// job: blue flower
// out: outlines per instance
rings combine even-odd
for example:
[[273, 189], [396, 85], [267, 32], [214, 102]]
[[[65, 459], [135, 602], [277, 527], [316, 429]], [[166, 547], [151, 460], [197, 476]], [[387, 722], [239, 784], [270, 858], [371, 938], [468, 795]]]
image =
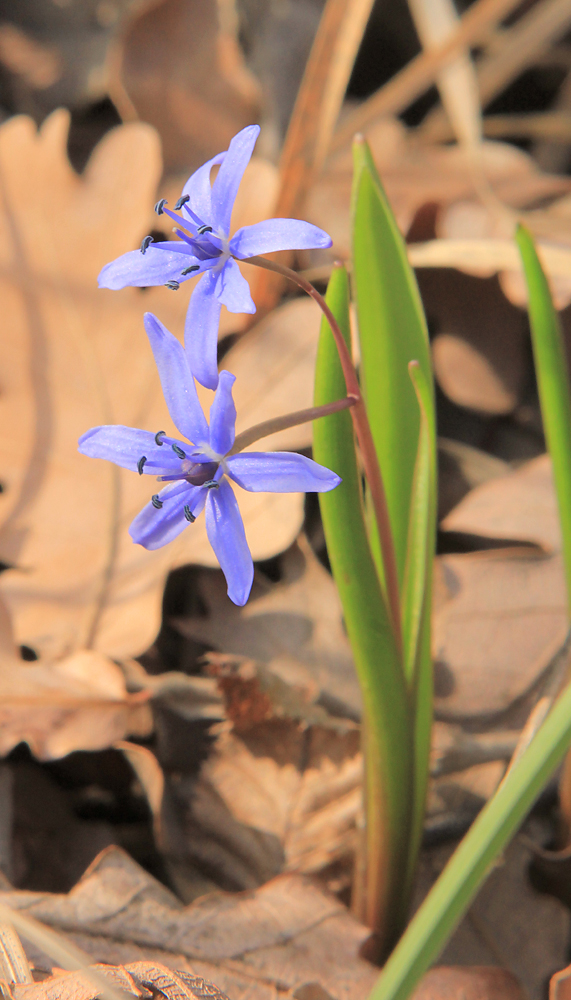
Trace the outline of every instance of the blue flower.
[[[140, 249], [126, 253], [104, 267], [99, 276], [99, 287], [117, 289], [127, 286], [147, 286], [165, 284], [174, 289], [191, 277], [204, 274], [192, 293], [185, 323], [185, 343], [194, 377], [207, 388], [215, 389], [218, 383], [217, 358], [217, 337], [221, 304], [234, 313], [254, 313], [256, 309], [246, 279], [242, 276], [234, 257], [240, 259], [280, 250], [331, 247], [332, 240], [324, 231], [306, 222], [288, 219], [272, 219], [242, 228], [229, 238], [231, 214], [237, 191], [260, 130], [258, 125], [245, 127], [233, 138], [227, 151], [214, 157], [196, 171], [187, 182], [173, 212], [168, 209], [164, 200], [157, 203], [156, 212], [167, 214], [176, 224], [177, 241], [152, 242], [150, 236], [144, 239]], [[211, 169], [219, 163], [220, 168], [214, 183], [210, 184]]]
[[234, 443], [236, 412], [232, 396], [233, 374], [222, 370], [210, 411], [210, 427], [201, 408], [185, 351], [177, 340], [152, 313], [146, 313], [145, 326], [159, 372], [164, 395], [171, 418], [185, 440], [119, 425], [100, 426], [87, 431], [79, 440], [79, 452], [92, 457], [106, 459], [140, 474], [150, 474], [167, 483], [137, 515], [128, 529], [133, 540], [148, 549], [157, 549], [171, 541], [205, 509], [207, 535], [227, 580], [229, 597], [236, 605], [245, 605], [250, 592], [253, 578], [253, 564], [238, 506], [229, 479], [251, 492], [324, 492], [335, 488], [342, 480], [334, 473], [300, 454], [279, 452], [230, 454]]

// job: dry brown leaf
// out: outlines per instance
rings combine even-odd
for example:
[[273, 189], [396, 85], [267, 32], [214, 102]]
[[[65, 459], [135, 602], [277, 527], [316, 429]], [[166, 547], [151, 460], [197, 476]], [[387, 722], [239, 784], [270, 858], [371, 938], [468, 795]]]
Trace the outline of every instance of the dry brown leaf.
[[[276, 991], [292, 990], [308, 982], [317, 982], [333, 996], [354, 1000], [364, 1000], [378, 975], [378, 970], [358, 956], [359, 948], [370, 932], [355, 920], [338, 901], [301, 876], [281, 875], [256, 891], [237, 894], [213, 893], [186, 907], [118, 848], [111, 848], [99, 855], [69, 895], [13, 891], [0, 892], [0, 901], [29, 914], [58, 929], [99, 961], [117, 964], [145, 960], [204, 977], [236, 1000], [275, 1000]], [[35, 961], [46, 968], [46, 959], [39, 956]]]
[[541, 547], [548, 554], [561, 551], [561, 534], [553, 482], [551, 461], [548, 455], [544, 454], [524, 464], [516, 470], [483, 484], [472, 490], [444, 520], [442, 524], [443, 530], [465, 533], [503, 541], [509, 540], [527, 543]]
[[515, 976], [506, 969], [490, 966], [456, 966], [437, 966], [426, 973], [413, 995], [414, 1000], [488, 1000], [524, 1000], [526, 994]]
[[127, 120], [137, 117], [157, 127], [162, 140], [167, 170], [194, 169], [221, 150], [226, 149], [232, 136], [242, 128], [258, 119], [260, 112], [260, 87], [246, 66], [236, 36], [235, 26], [227, 16], [221, 24], [220, 12], [223, 8], [210, 0], [163, 0], [145, 7], [127, 24], [110, 60], [110, 92], [122, 115]]
[[[154, 430], [171, 428], [142, 322], [143, 310], [155, 310], [173, 331], [181, 331], [188, 298], [163, 288], [98, 291], [95, 281], [101, 265], [138, 243], [146, 230], [161, 165], [156, 135], [148, 125], [129, 125], [115, 130], [98, 146], [82, 178], [74, 174], [65, 155], [68, 115], [56, 112], [38, 133], [29, 119], [14, 118], [0, 129], [0, 180], [2, 188], [0, 279], [5, 328], [11, 332], [3, 341], [4, 390], [0, 400], [0, 416], [3, 429], [0, 557], [14, 568], [2, 574], [0, 585], [13, 617], [16, 642], [30, 646], [51, 662], [87, 645], [114, 657], [132, 656], [146, 649], [159, 629], [164, 578], [170, 567], [194, 561], [214, 564], [202, 518], [174, 544], [154, 553], [133, 544], [126, 530], [131, 518], [149, 498], [150, 487], [144, 479], [77, 453], [77, 438], [97, 423], [118, 422]], [[302, 496], [238, 493], [254, 558], [266, 558], [289, 546], [302, 523]]]
[[96, 651], [80, 651], [56, 662], [26, 662], [20, 658], [13, 643], [8, 612], [0, 600], [0, 756], [4, 756], [21, 742], [27, 742], [34, 754], [41, 759], [54, 759], [77, 749], [96, 750], [104, 748], [129, 734], [140, 736], [148, 735], [152, 728], [152, 719], [147, 694], [128, 694], [122, 671], [111, 659]]
[[362, 760], [357, 727], [343, 733], [317, 725], [301, 726], [292, 720], [275, 718], [252, 724], [246, 732], [222, 734], [203, 768], [198, 783], [184, 778], [170, 786], [181, 828], [165, 825], [165, 852], [180, 872], [189, 865], [209, 873], [218, 885], [235, 890], [252, 888], [287, 870], [315, 874], [335, 863], [351, 861], [356, 847], [357, 822], [362, 806]]
[[525, 316], [507, 301], [496, 279], [481, 279], [452, 269], [424, 269], [418, 273], [419, 286], [433, 335], [432, 352], [436, 378], [444, 392], [455, 404], [484, 413], [498, 414], [511, 412], [520, 400], [527, 372], [527, 330]]
[[452, 334], [443, 333], [435, 337], [432, 343], [432, 353], [435, 375], [441, 388], [452, 401], [462, 407], [491, 414], [505, 414], [514, 410], [518, 397], [509, 392], [487, 358], [468, 342]]
[[[494, 967], [450, 967], [442, 966], [429, 970], [413, 994], [414, 1000], [475, 1000], [525, 1000], [525, 994], [514, 976], [506, 970]], [[227, 1000], [226, 996], [215, 985], [184, 971], [174, 972], [166, 966], [149, 962], [137, 962], [121, 967], [102, 965], [92, 967], [111, 980], [115, 986], [137, 997], [152, 997], [157, 991], [168, 1000]], [[39, 983], [31, 985], [17, 985], [9, 990], [13, 1000], [96, 1000], [97, 991], [85, 973], [74, 972], [53, 975]], [[316, 981], [299, 985], [293, 993], [294, 1000], [333, 1000], [332, 996]], [[565, 1000], [565, 996], [558, 993], [556, 1000]]]
[[78, 749], [97, 750], [105, 748], [127, 735], [146, 736], [152, 731], [152, 719], [147, 695], [129, 695], [126, 689], [123, 675], [118, 666], [100, 652], [83, 650], [55, 662], [29, 663], [15, 659], [10, 663], [3, 662], [0, 672], [0, 753], [3, 757], [21, 742], [26, 741], [34, 754], [41, 759], [55, 759]]
[[[475, 197], [475, 181], [466, 167], [465, 153], [458, 146], [424, 146], [392, 118], [378, 120], [367, 133], [375, 161], [401, 231], [407, 233], [418, 209], [428, 202], [444, 206]], [[569, 193], [570, 178], [542, 174], [528, 155], [506, 143], [486, 141], [481, 144], [479, 163], [483, 176], [498, 198], [508, 206], [519, 209], [532, 205], [539, 200]], [[323, 174], [312, 187], [306, 205], [307, 218], [328, 231], [333, 240], [333, 253], [342, 258], [350, 257], [350, 223], [349, 212], [352, 171], [351, 153], [348, 148], [332, 157]], [[471, 261], [473, 239], [462, 257], [458, 248], [437, 248], [413, 246], [409, 250], [411, 262], [416, 266], [465, 266], [468, 271], [472, 263], [488, 269], [485, 274], [495, 273], [495, 258], [485, 256], [492, 253], [492, 244], [480, 253], [481, 260]], [[550, 269], [556, 258], [558, 267], [569, 267], [567, 250], [545, 246], [542, 251]], [[507, 254], [505, 239], [497, 253]], [[501, 257], [499, 267], [505, 267], [505, 257]], [[452, 261], [453, 249], [459, 260]]]
[[436, 676], [436, 706], [439, 713], [448, 717], [486, 716], [505, 710], [532, 687], [547, 667], [565, 639], [567, 629], [566, 598], [561, 556], [548, 557], [530, 553], [524, 549], [510, 549], [439, 557], [436, 564], [441, 581], [438, 591], [447, 595], [436, 603], [433, 621], [433, 647]]
[[[38, 983], [24, 984], [19, 984], [12, 986], [10, 992], [13, 1000], [63, 1000], [95, 1000], [99, 995], [98, 984], [92, 980], [86, 972], [56, 970], [54, 975]], [[140, 987], [130, 973], [130, 969], [116, 968], [106, 965], [97, 965], [88, 967], [94, 969], [101, 975], [110, 980], [113, 985], [124, 993], [133, 995], [138, 998], [148, 998], [153, 995], [148, 989]]]
[[490, 714], [504, 710], [533, 686], [563, 643], [567, 632], [566, 600], [559, 525], [549, 457], [544, 455], [524, 464], [517, 470], [474, 488], [443, 521], [443, 529], [505, 542], [509, 541], [532, 544], [536, 549], [516, 547], [483, 552], [441, 556], [437, 561], [436, 596], [433, 632], [438, 712], [455, 717]]
[[[460, 201], [447, 207], [439, 216], [437, 222], [437, 235], [443, 239], [417, 248], [418, 260], [428, 262], [431, 257], [448, 257], [449, 263], [456, 256], [458, 268], [473, 274], [488, 274], [498, 271], [504, 293], [516, 305], [524, 308], [527, 304], [527, 288], [523, 274], [519, 254], [513, 240], [515, 220], [511, 213], [496, 210], [473, 201]], [[536, 238], [541, 259], [550, 280], [554, 300], [558, 308], [565, 308], [571, 297], [571, 231], [569, 225], [569, 195], [564, 195], [545, 208], [525, 212], [525, 222]]]
[[470, 490], [487, 481], [504, 475], [511, 470], [508, 463], [466, 444], [446, 438], [438, 437], [438, 479], [439, 487], [438, 510], [439, 520], [445, 517], [464, 497]]
[[306, 702], [320, 704], [335, 714], [359, 718], [361, 699], [348, 640], [343, 627], [341, 606], [336, 588], [331, 576], [319, 562], [303, 535], [282, 558], [282, 577], [276, 585], [256, 580], [249, 604], [239, 609], [222, 600], [223, 582], [220, 574], [204, 574], [200, 584], [202, 600], [208, 612], [208, 616], [176, 620], [177, 626], [183, 634], [231, 654], [246, 657], [260, 663], [291, 687], [305, 692]]

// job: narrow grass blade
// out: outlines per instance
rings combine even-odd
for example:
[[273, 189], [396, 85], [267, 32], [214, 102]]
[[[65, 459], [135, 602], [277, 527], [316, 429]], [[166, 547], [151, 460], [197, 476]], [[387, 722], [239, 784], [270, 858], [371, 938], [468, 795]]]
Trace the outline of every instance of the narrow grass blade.
[[[380, 182], [367, 144], [362, 140], [354, 144], [353, 235], [353, 278], [359, 325], [362, 383], [369, 419], [385, 485], [401, 586], [405, 568], [410, 502], [420, 427], [419, 410], [407, 366], [415, 358], [430, 384], [431, 376], [427, 329], [416, 282], [407, 260], [406, 249]], [[377, 542], [372, 534], [375, 555], [380, 565], [382, 560]]]
[[[366, 838], [367, 882], [359, 909], [360, 917], [376, 930], [388, 950], [397, 938], [406, 915], [406, 903], [402, 890], [407, 868], [407, 852], [412, 780], [412, 745], [406, 684], [388, 613], [369, 545], [364, 515], [360, 475], [357, 462], [351, 417], [347, 410], [314, 422], [313, 454], [315, 459], [338, 473], [344, 481], [337, 489], [319, 497], [331, 568], [339, 590], [347, 629], [363, 694], [366, 768]], [[315, 405], [323, 405], [344, 395], [345, 385], [330, 326], [323, 320], [316, 366]], [[348, 283], [345, 269], [337, 268], [332, 274], [327, 294], [327, 301], [350, 344]]]
[[368, 1000], [406, 1000], [424, 973], [437, 958], [450, 935], [464, 914], [488, 874], [493, 863], [518, 828], [540, 791], [563, 757], [571, 741], [571, 685], [568, 685], [534, 738], [475, 821], [413, 919], [386, 964]]
[[561, 525], [569, 612], [571, 617], [571, 403], [568, 370], [559, 318], [553, 305], [548, 283], [537, 254], [531, 233], [520, 225], [515, 236], [522, 259], [529, 295], [529, 314], [534, 357], [544, 428], [548, 450], [551, 456]]

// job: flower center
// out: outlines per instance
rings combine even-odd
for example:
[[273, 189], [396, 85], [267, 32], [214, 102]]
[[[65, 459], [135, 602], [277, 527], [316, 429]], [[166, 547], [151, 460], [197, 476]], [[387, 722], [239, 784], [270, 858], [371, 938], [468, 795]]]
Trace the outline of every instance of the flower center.
[[218, 468], [219, 462], [195, 463], [190, 459], [185, 459], [181, 464], [181, 469], [184, 474], [184, 478], [192, 485], [197, 486], [201, 486], [212, 480]]

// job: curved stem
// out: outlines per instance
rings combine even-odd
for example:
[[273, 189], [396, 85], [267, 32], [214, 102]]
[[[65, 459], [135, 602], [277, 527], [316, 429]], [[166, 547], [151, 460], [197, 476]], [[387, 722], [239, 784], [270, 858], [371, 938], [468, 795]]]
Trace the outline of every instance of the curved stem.
[[374, 443], [356, 371], [342, 333], [334, 316], [322, 295], [303, 277], [291, 269], [259, 256], [253, 256], [242, 261], [276, 272], [289, 279], [314, 299], [329, 323], [337, 348], [348, 395], [355, 397], [355, 403], [351, 408], [351, 415], [362, 458], [365, 473], [369, 486], [382, 549], [387, 599], [398, 649], [402, 652], [402, 635], [397, 564], [385, 490]]
[[355, 405], [357, 401], [356, 397], [349, 395], [344, 398], [322, 406], [312, 407], [297, 411], [256, 424], [236, 436], [234, 444], [228, 455], [234, 455], [258, 440], [283, 430], [306, 423], [327, 415], [333, 414]]

